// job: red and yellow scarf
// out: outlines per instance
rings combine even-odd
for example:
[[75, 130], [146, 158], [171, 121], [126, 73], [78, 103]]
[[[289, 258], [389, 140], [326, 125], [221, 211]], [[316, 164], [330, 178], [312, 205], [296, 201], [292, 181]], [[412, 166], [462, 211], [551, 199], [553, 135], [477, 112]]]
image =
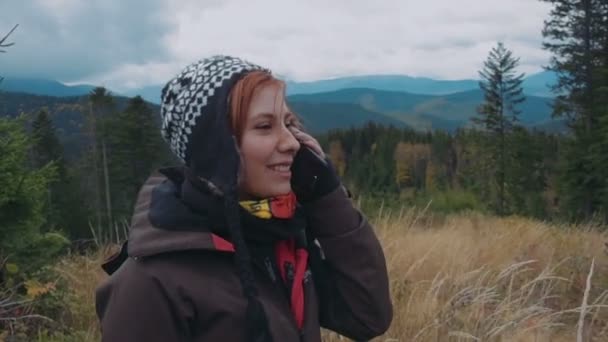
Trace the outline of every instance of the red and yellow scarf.
[[[275, 246], [275, 254], [276, 260], [282, 280], [288, 287], [291, 286], [290, 292], [291, 296], [290, 300], [292, 312], [295, 318], [298, 328], [302, 329], [304, 322], [304, 281], [308, 260], [308, 251], [301, 246], [297, 246], [295, 237], [290, 239], [279, 241]], [[239, 205], [256, 217], [263, 219], [288, 219], [294, 216], [297, 202], [294, 193], [267, 199], [241, 201]]]

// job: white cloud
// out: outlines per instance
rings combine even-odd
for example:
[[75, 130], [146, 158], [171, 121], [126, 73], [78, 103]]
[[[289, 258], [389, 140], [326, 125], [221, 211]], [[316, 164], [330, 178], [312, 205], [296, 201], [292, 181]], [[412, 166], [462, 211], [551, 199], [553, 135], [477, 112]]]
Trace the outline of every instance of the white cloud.
[[138, 64], [166, 60], [167, 50], [161, 38], [171, 30], [167, 18], [160, 15], [166, 10], [164, 0], [138, 0], [134, 1], [102, 0], [28, 0], [4, 2], [0, 5], [0, 32], [7, 32], [9, 27], [16, 23], [20, 25], [11, 38], [15, 43], [8, 53], [2, 56], [0, 70], [3, 75], [23, 77], [51, 78], [68, 81], [104, 73], [123, 64]]
[[[79, 79], [102, 83], [120, 89], [163, 83], [193, 61], [218, 52], [237, 55], [271, 68], [276, 73], [301, 81], [348, 75], [397, 73], [446, 79], [475, 78], [489, 50], [500, 39], [521, 59], [521, 71], [529, 73], [539, 71], [548, 60], [548, 53], [541, 49], [541, 29], [549, 11], [549, 5], [535, 0], [463, 0], [458, 2], [439, 0], [412, 1], [408, 0], [335, 0], [331, 1], [263, 0], [253, 1], [239, 0], [181, 1], [163, 0], [147, 11], [144, 24], [137, 14], [148, 2], [129, 7], [131, 24], [114, 28], [99, 23], [98, 29], [111, 31], [102, 37], [126, 35], [129, 39], [120, 39], [118, 44], [108, 40], [103, 47], [111, 49], [111, 64], [81, 72]], [[55, 9], [48, 12], [62, 14], [49, 22], [73, 23], [70, 27], [77, 30], [74, 18], [80, 13], [90, 16], [95, 12], [73, 10], [85, 0], [52, 0], [50, 8], [72, 8], [72, 14]], [[127, 16], [119, 14], [121, 6], [105, 5], [107, 9], [98, 11], [109, 17], [113, 15], [126, 20]], [[102, 3], [119, 4], [118, 0], [107, 0]], [[95, 50], [96, 41], [91, 40], [87, 43]], [[88, 21], [84, 18], [76, 22], [82, 26]], [[138, 47], [138, 37], [146, 43]], [[152, 18], [156, 18], [160, 24], [155, 26]]]
[[175, 59], [185, 63], [209, 54], [221, 52], [239, 55], [273, 68], [276, 72], [301, 80], [306, 80], [353, 74], [388, 73], [401, 73], [417, 76], [429, 76], [448, 79], [452, 78], [475, 77], [488, 51], [498, 40], [502, 40], [521, 58], [524, 71], [537, 71], [546, 60], [548, 54], [540, 49], [542, 23], [548, 12], [548, 6], [538, 1], [522, 0], [469, 0], [456, 2], [439, 0], [415, 1], [394, 0], [370, 1], [276, 1], [233, 1], [205, 8], [186, 7], [176, 10], [175, 23], [180, 28], [171, 34], [168, 47]]

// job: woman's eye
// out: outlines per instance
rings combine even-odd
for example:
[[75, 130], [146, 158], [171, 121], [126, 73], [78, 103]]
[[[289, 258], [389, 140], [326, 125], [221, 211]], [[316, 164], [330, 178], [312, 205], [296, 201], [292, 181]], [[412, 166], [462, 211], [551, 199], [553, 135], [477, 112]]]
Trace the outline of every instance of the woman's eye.
[[256, 125], [256, 129], [262, 129], [264, 130], [272, 128], [270, 124], [261, 124], [257, 126]]

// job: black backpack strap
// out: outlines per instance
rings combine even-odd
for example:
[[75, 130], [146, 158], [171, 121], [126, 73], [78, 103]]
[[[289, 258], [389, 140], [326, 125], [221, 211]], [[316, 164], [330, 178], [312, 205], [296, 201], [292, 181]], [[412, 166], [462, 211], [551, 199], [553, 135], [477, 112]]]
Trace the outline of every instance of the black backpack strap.
[[128, 249], [128, 241], [125, 241], [122, 246], [119, 252], [115, 253], [104, 261], [101, 267], [108, 275], [112, 275], [127, 259], [128, 257], [127, 247]]

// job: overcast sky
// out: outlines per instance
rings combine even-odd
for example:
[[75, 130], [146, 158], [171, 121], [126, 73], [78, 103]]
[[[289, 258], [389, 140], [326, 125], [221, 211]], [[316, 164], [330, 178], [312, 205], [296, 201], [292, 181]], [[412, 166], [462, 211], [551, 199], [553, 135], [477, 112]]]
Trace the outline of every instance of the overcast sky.
[[188, 64], [211, 54], [222, 53], [236, 55], [270, 68], [276, 73], [298, 81], [304, 81], [350, 75], [375, 74], [402, 74], [443, 79], [475, 78], [490, 48], [500, 40], [521, 59], [521, 71], [531, 73], [539, 71], [548, 61], [548, 53], [541, 49], [541, 28], [549, 10], [548, 5], [537, 0], [330, 0], [25, 0], [2, 0], [0, 4], [0, 33], [4, 34], [15, 24], [21, 25], [9, 40], [17, 43], [4, 54], [0, 55], [0, 73], [5, 76], [47, 78], [68, 82], [84, 82], [102, 85], [118, 90], [164, 83]]

